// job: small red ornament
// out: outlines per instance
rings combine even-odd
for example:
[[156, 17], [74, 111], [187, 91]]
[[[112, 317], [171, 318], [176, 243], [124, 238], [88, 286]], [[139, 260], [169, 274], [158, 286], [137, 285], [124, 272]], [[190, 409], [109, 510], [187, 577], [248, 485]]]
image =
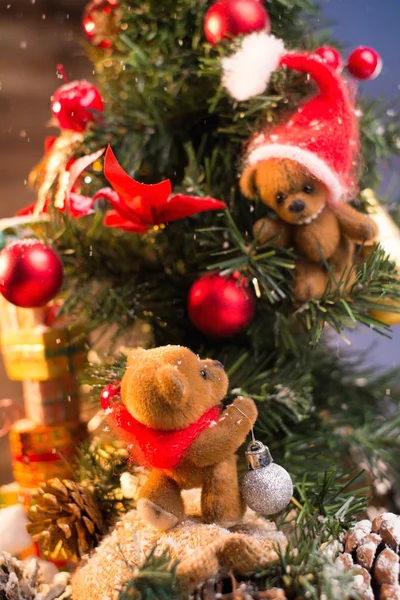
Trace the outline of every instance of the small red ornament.
[[220, 0], [209, 8], [206, 14], [204, 24], [204, 32], [207, 40], [213, 45], [224, 39], [228, 39], [241, 34], [248, 34], [257, 31], [262, 31], [270, 32], [270, 20], [267, 12], [260, 0]]
[[[81, 132], [84, 131], [88, 123], [94, 121], [96, 117], [96, 113], [102, 113], [104, 109], [104, 104], [101, 96], [97, 88], [92, 84], [85, 80], [80, 80], [66, 83], [56, 90], [51, 99], [51, 110], [53, 117], [57, 120], [58, 124], [61, 129]], [[58, 70], [62, 73], [65, 79], [65, 72], [62, 66], [58, 66]]]
[[212, 337], [229, 337], [238, 333], [248, 326], [254, 316], [255, 302], [254, 296], [248, 287], [246, 280], [233, 277], [226, 277], [215, 274], [203, 276], [192, 285], [188, 298], [188, 314], [194, 325], [203, 333]]
[[232, 25], [232, 32], [234, 35], [247, 34], [258, 31], [270, 32], [270, 21], [268, 13], [261, 3], [256, 0], [228, 0], [228, 13], [229, 19]]
[[32, 239], [25, 239], [16, 242], [3, 249], [0, 254], [0, 291], [6, 300], [19, 307], [32, 308], [43, 306], [53, 299], [60, 290], [63, 279], [63, 268], [60, 258], [53, 250], [38, 240]]
[[316, 50], [315, 54], [319, 55], [322, 59], [334, 69], [337, 70], [341, 70], [342, 66], [342, 59], [341, 55], [337, 49], [328, 46], [324, 46]]
[[353, 51], [350, 55], [346, 66], [351, 75], [360, 80], [371, 80], [376, 78], [380, 74], [382, 67], [382, 61], [380, 56], [374, 49], [367, 47], [359, 47]]
[[82, 22], [82, 26], [86, 37], [91, 44], [102, 49], [108, 49], [113, 45], [110, 37], [110, 29], [113, 22], [116, 22], [117, 18], [116, 10], [118, 7], [118, 0], [94, 0], [87, 5], [84, 11]]

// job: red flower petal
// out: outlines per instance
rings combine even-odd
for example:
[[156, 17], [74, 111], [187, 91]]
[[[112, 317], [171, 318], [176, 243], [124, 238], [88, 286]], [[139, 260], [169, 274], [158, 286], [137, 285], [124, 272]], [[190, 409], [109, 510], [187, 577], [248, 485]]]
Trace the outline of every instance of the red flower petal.
[[[33, 203], [21, 209], [16, 212], [16, 216], [24, 216], [31, 215], [33, 214], [36, 207], [36, 203]], [[41, 214], [48, 214], [48, 205], [47, 201], [44, 207], [44, 208], [41, 212]]]
[[44, 141], [44, 153], [47, 154], [50, 150], [54, 144], [57, 139], [57, 137], [55, 136], [47, 136]]
[[17, 216], [25, 216], [33, 214], [35, 206], [35, 203], [33, 203], [19, 210], [14, 214]]
[[70, 192], [68, 204], [62, 212], [66, 212], [66, 209], [73, 217], [77, 218], [88, 215], [93, 212], [94, 198], [81, 195], [74, 192]]
[[112, 189], [107, 187], [108, 188], [102, 188], [96, 192], [94, 196], [93, 197], [93, 203], [100, 199], [106, 199], [112, 206], [114, 208], [119, 205], [119, 197], [117, 193], [113, 190]]
[[159, 223], [173, 221], [206, 211], [213, 210], [226, 210], [226, 203], [215, 199], [211, 197], [203, 197], [189, 196], [182, 194], [176, 194], [171, 197], [162, 211], [162, 216]]
[[170, 181], [166, 180], [159, 183], [150, 185], [137, 182], [126, 173], [119, 164], [110, 146], [108, 146], [105, 157], [104, 164], [104, 172], [105, 176], [117, 193], [120, 199], [120, 204], [118, 209], [128, 219], [128, 211], [131, 212], [133, 220], [145, 222], [149, 224], [154, 224], [153, 214], [153, 207], [163, 206], [167, 201], [172, 189]]
[[110, 211], [106, 213], [104, 220], [105, 225], [111, 228], [119, 228], [128, 231], [136, 233], [144, 233], [148, 230], [149, 226], [145, 224], [132, 222], [134, 221], [124, 219], [120, 214], [115, 211]]

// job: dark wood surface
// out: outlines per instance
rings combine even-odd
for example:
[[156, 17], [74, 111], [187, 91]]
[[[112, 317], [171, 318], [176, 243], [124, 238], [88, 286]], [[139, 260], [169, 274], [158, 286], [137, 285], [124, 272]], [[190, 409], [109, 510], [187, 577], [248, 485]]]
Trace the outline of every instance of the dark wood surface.
[[[92, 76], [92, 68], [84, 56], [79, 42], [82, 38], [80, 28], [80, 16], [84, 0], [50, 0], [46, 2], [39, 0], [1, 0], [0, 5], [0, 218], [12, 216], [15, 211], [34, 200], [34, 195], [28, 190], [26, 182], [29, 171], [41, 157], [44, 137], [52, 132], [45, 127], [49, 117], [49, 100], [51, 93], [61, 84], [56, 75], [56, 63], [63, 63], [72, 79]], [[19, 383], [8, 381], [0, 360], [0, 398], [11, 398], [21, 404], [21, 391]], [[0, 440], [0, 484], [12, 481], [8, 439], [4, 438]]]

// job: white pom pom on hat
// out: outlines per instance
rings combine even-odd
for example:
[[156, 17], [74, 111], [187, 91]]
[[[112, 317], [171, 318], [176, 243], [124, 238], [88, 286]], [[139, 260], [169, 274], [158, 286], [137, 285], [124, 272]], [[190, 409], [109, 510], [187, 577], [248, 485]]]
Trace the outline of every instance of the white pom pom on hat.
[[287, 121], [255, 136], [249, 143], [246, 160], [247, 164], [253, 164], [271, 158], [288, 158], [301, 164], [326, 185], [329, 193], [328, 201], [333, 204], [350, 199], [351, 194], [355, 192], [355, 170], [359, 145], [359, 136], [353, 101], [348, 87], [342, 76], [315, 54], [311, 52], [287, 52], [282, 41], [264, 32], [252, 33], [243, 39], [241, 46], [235, 54], [222, 60], [223, 84], [233, 98], [238, 101], [243, 101], [263, 93], [267, 89], [272, 74], [280, 65], [310, 75], [319, 88], [319, 92], [303, 103]]
[[242, 46], [233, 56], [222, 59], [223, 77], [223, 84], [229, 92], [232, 97], [239, 101], [243, 101], [248, 99], [253, 96], [261, 94], [266, 88], [272, 74], [278, 67], [282, 56], [285, 52], [283, 41], [275, 37], [264, 32], [258, 32], [249, 35], [243, 39]]

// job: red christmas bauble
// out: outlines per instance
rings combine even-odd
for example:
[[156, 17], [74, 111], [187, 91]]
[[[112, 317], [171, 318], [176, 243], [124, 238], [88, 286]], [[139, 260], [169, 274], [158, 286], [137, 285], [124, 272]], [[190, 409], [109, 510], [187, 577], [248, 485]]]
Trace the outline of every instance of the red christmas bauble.
[[342, 68], [342, 59], [341, 55], [337, 49], [328, 46], [324, 46], [316, 50], [315, 53], [319, 56], [329, 65], [334, 69], [338, 70]]
[[24, 239], [11, 244], [0, 252], [0, 291], [6, 300], [19, 307], [32, 308], [43, 306], [53, 299], [60, 290], [63, 279], [63, 266], [59, 257], [53, 250], [38, 240], [32, 239]]
[[235, 335], [248, 326], [253, 317], [255, 308], [255, 298], [244, 279], [240, 280], [233, 277], [226, 277], [215, 274], [203, 276], [192, 285], [188, 298], [188, 314], [194, 325], [203, 333], [212, 337], [229, 337]]
[[382, 70], [382, 61], [380, 56], [374, 49], [367, 47], [359, 47], [353, 51], [350, 55], [346, 66], [351, 75], [360, 80], [371, 80], [376, 78]]
[[57, 121], [61, 129], [77, 131], [79, 132], [84, 131], [88, 123], [92, 121], [96, 118], [96, 113], [102, 113], [104, 109], [104, 104], [101, 96], [97, 88], [92, 84], [85, 80], [67, 82], [56, 90], [51, 99], [51, 111], [53, 116]]
[[234, 35], [247, 34], [258, 31], [263, 31], [270, 32], [270, 21], [268, 13], [262, 4], [256, 0], [229, 0], [227, 5], [228, 7], [228, 14], [231, 25], [231, 30]]
[[241, 34], [248, 34], [255, 31], [259, 31], [263, 30], [269, 33], [270, 29], [270, 20], [267, 12], [260, 0], [219, 0], [210, 7], [206, 14], [204, 24], [204, 31], [206, 38], [213, 46], [223, 39], [228, 39]]
[[113, 45], [110, 37], [110, 27], [113, 20], [116, 20], [116, 11], [118, 4], [118, 0], [94, 0], [87, 5], [84, 11], [82, 19], [82, 25], [85, 36], [92, 45], [104, 49], [110, 48]]
[[116, 383], [110, 383], [105, 386], [102, 390], [100, 394], [100, 404], [102, 409], [106, 411], [111, 408], [112, 402], [113, 399], [120, 395], [120, 384]]
[[230, 25], [227, 13], [227, 1], [221, 1], [214, 4], [209, 8], [205, 16], [204, 25], [204, 31], [207, 41], [213, 45], [219, 42], [220, 40], [229, 38], [232, 33], [230, 29]]

